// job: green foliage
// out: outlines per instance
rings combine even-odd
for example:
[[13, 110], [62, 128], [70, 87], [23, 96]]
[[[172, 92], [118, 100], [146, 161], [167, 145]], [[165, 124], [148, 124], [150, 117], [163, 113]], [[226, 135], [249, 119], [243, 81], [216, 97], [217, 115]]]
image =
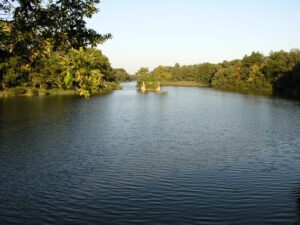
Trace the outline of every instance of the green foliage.
[[145, 68], [141, 68], [136, 74], [138, 76], [137, 81], [139, 88], [144, 81], [147, 87], [150, 83], [155, 84], [159, 81], [166, 84], [170, 83], [177, 84], [181, 82], [188, 82], [189, 87], [193, 81], [197, 87], [199, 84], [224, 89], [247, 92], [271, 93], [271, 92], [293, 96], [300, 96], [300, 77], [299, 73], [300, 55], [300, 51], [295, 49], [288, 52], [281, 51], [277, 52], [271, 52], [269, 56], [266, 57], [258, 52], [252, 52], [248, 57], [247, 55], [241, 60], [224, 61], [224, 62], [217, 64], [205, 63], [185, 66], [181, 66], [177, 63], [172, 67], [160, 66], [156, 68], [151, 72]]
[[[91, 95], [96, 94], [107, 88], [107, 82], [114, 82], [113, 71], [107, 57], [103, 55], [100, 50], [92, 49], [86, 49], [80, 48], [79, 50], [73, 49], [66, 53], [62, 52], [54, 52], [48, 57], [44, 57], [40, 59], [29, 69], [20, 63], [20, 57], [11, 57], [0, 65], [0, 71], [3, 75], [2, 83], [3, 87], [8, 88], [19, 86], [43, 89], [66, 89], [77, 90], [80, 95], [87, 97]], [[36, 95], [33, 91], [30, 95]]]
[[115, 78], [118, 82], [131, 81], [130, 75], [129, 75], [125, 69], [121, 68], [117, 68], [113, 69], [113, 70]]
[[240, 73], [240, 77], [245, 80], [249, 78], [250, 72], [252, 70], [251, 67], [255, 65], [259, 66], [260, 67], [263, 62], [264, 64], [264, 57], [261, 53], [257, 52], [251, 52], [253, 53], [249, 56], [246, 55], [242, 60], [241, 63]]
[[80, 0], [68, 1], [64, 0], [52, 1], [34, 0], [30, 1], [12, 0], [4, 0], [0, 5], [0, 27], [1, 28], [0, 36], [5, 38], [1, 38], [0, 45], [4, 51], [8, 54], [24, 56], [31, 62], [35, 61], [39, 56], [46, 55], [53, 50], [66, 51], [72, 48], [79, 49], [80, 47], [95, 46], [102, 43], [107, 39], [111, 38], [111, 34], [102, 35], [93, 30], [86, 27], [86, 18], [91, 18], [93, 14], [97, 12], [96, 6], [100, 0], [92, 0], [84, 1]]
[[149, 68], [145, 67], [140, 68], [138, 71], [137, 71], [135, 75], [139, 77], [146, 76], [150, 75], [149, 74]]
[[30, 74], [30, 83], [32, 87], [47, 88], [57, 88], [61, 89], [72, 88], [67, 86], [65, 81], [67, 78], [63, 75], [64, 69], [62, 65], [62, 58], [63, 60], [65, 54], [57, 52], [53, 52], [52, 54], [47, 57], [44, 57], [37, 61], [34, 65], [32, 70]]
[[11, 57], [3, 60], [0, 64], [0, 75], [2, 83], [2, 87], [6, 88], [18, 86], [22, 84], [22, 85], [26, 85], [27, 77], [28, 79], [29, 66], [23, 63], [22, 58], [17, 56], [13, 57]]
[[137, 78], [137, 86], [141, 87], [139, 86], [141, 86], [143, 82], [147, 82], [151, 80], [153, 78], [150, 76], [150, 72], [148, 68], [144, 67], [143, 67], [139, 69], [135, 74]]
[[196, 68], [197, 71], [196, 80], [197, 81], [201, 83], [206, 84], [208, 87], [211, 83], [211, 81], [215, 73], [218, 71], [219, 67], [218, 65], [207, 63], [202, 63], [204, 64], [197, 65]]
[[14, 87], [16, 88], [11, 88], [0, 91], [0, 97], [22, 96], [36, 96], [55, 95], [75, 95], [77, 92], [73, 90], [52, 89], [39, 89], [27, 87]]
[[137, 87], [140, 88], [144, 82], [146, 89], [151, 90], [153, 90], [157, 88], [158, 86], [158, 82], [161, 81], [162, 77], [160, 72], [162, 72], [161, 69], [162, 68], [159, 68], [153, 72], [150, 73], [149, 69], [144, 67], [145, 68], [140, 68], [136, 73], [135, 75], [137, 76]]
[[271, 52], [270, 56], [266, 58], [266, 66], [264, 70], [264, 74], [265, 73], [267, 78], [272, 82], [276, 81], [276, 79], [277, 79], [292, 71], [296, 65], [300, 63], [300, 51], [298, 50], [293, 50], [290, 52], [286, 52], [282, 51], [276, 52]]
[[[86, 27], [86, 18], [90, 18], [97, 10], [96, 6], [100, 0], [90, 0], [86, 1], [80, 0], [68, 1], [64, 0], [52, 1], [35, 0], [31, 1], [11, 0], [0, 1], [0, 89], [10, 88], [20, 86], [44, 89], [54, 88], [65, 89], [77, 89], [81, 95], [87, 97], [98, 92], [100, 88], [105, 88], [105, 82], [115, 82], [114, 74], [109, 62], [108, 58], [102, 55], [101, 51], [88, 47], [103, 43], [107, 39], [111, 38], [110, 34], [102, 35], [93, 30]], [[30, 94], [35, 95], [35, 90]]]
[[98, 70], [94, 69], [92, 63], [92, 59], [88, 56], [91, 56], [82, 50], [84, 49], [77, 50], [73, 49], [68, 53], [67, 57], [62, 60], [61, 64], [64, 69], [65, 74], [64, 79], [65, 85], [69, 88], [75, 86], [78, 90], [80, 95], [87, 97], [91, 95], [96, 85], [101, 85], [102, 76]]
[[129, 75], [130, 82], [131, 81], [136, 81], [138, 77], [134, 74], [135, 75]]
[[105, 81], [112, 81], [112, 69], [107, 58], [98, 50], [93, 49], [89, 49], [85, 50], [81, 48], [80, 50], [73, 49], [64, 57], [62, 59], [60, 63], [62, 70], [62, 74], [65, 87], [70, 88], [74, 88], [78, 90], [80, 95], [87, 97], [91, 95], [96, 94], [102, 89], [106, 87]]
[[155, 81], [161, 81], [159, 82], [163, 81], [172, 80], [172, 74], [168, 69], [168, 68], [161, 66], [160, 66], [156, 68], [151, 72], [152, 79]]
[[16, 87], [18, 88], [14, 88], [10, 90], [11, 94], [16, 96], [21, 95], [27, 94], [26, 93], [26, 89], [21, 87]]
[[39, 95], [39, 91], [36, 89], [28, 89], [27, 91], [27, 95], [30, 96], [38, 96]]

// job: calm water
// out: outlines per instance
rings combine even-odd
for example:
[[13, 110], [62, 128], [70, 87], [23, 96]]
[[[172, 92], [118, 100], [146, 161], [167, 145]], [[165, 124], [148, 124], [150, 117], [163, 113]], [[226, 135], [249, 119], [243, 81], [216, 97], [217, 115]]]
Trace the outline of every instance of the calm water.
[[273, 98], [221, 92], [209, 89], [174, 87], [166, 87], [161, 94], [154, 93], [142, 94], [135, 91], [134, 84], [125, 84], [123, 90], [107, 95], [94, 97], [89, 100], [77, 97], [43, 97], [0, 99], [0, 224], [181, 224], [300, 224], [300, 102]]

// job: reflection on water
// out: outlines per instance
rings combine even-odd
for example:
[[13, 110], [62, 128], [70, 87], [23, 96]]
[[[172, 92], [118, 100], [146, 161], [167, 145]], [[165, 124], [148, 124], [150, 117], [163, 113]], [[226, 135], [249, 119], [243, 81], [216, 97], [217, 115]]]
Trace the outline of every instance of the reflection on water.
[[0, 223], [31, 224], [283, 224], [296, 224], [300, 222], [299, 192], [300, 168], [300, 108], [298, 102], [274, 98], [221, 92], [209, 89], [174, 87], [164, 87], [164, 92], [142, 94], [136, 91], [134, 83], [126, 83], [123, 90], [108, 95], [96, 96], [88, 100], [72, 96], [0, 99]]
[[296, 204], [296, 210], [298, 214], [298, 223], [300, 223], [300, 186], [298, 186], [296, 192], [292, 194], [294, 194], [295, 195], [296, 201], [295, 200]]

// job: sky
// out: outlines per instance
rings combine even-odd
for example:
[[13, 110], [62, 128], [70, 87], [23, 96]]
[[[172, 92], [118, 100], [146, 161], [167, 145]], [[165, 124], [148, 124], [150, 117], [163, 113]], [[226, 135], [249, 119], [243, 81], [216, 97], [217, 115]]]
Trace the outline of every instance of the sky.
[[266, 55], [273, 51], [300, 48], [300, 0], [168, 0], [102, 0], [98, 7], [100, 11], [87, 21], [87, 26], [94, 29], [100, 33], [111, 33], [114, 37], [98, 47], [109, 58], [113, 68], [123, 68], [133, 75], [141, 67], [148, 67], [152, 69], [157, 66], [162, 65], [171, 66], [177, 63], [184, 65], [196, 64], [206, 62], [217, 63], [226, 60], [241, 58], [246, 54], [251, 54], [252, 51], [258, 51]]

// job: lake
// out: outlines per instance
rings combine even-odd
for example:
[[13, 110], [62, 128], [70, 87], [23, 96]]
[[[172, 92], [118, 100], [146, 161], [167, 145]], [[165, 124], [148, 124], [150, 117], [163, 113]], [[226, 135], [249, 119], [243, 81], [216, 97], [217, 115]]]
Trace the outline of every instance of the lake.
[[124, 89], [107, 95], [95, 96], [88, 100], [75, 96], [23, 97], [0, 99], [0, 224], [185, 224], [300, 224], [300, 102], [264, 96], [255, 96], [217, 91], [209, 88], [164, 87], [162, 93], [149, 93], [143, 94], [136, 91], [134, 83], [123, 84]]

